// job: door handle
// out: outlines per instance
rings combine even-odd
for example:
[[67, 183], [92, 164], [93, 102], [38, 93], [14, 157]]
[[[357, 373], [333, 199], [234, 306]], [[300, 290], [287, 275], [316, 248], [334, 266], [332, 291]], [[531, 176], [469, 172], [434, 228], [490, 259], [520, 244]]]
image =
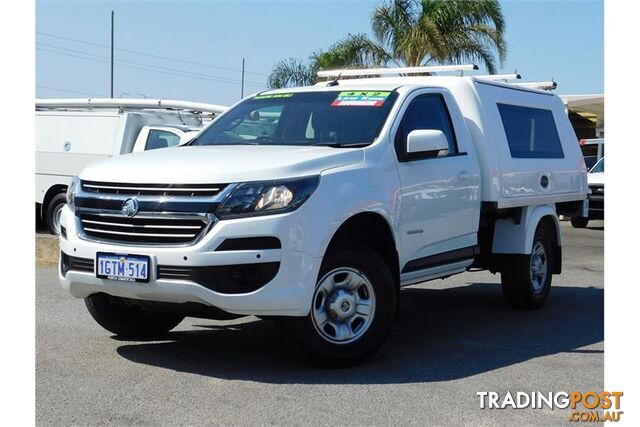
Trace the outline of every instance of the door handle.
[[461, 180], [467, 180], [472, 178], [471, 174], [470, 174], [466, 171], [461, 171], [457, 176], [458, 179]]

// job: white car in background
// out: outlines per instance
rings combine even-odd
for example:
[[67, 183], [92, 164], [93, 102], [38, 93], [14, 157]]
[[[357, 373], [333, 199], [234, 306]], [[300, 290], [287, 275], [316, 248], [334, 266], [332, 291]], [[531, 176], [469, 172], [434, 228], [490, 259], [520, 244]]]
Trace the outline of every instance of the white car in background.
[[195, 126], [178, 125], [162, 126], [155, 125], [153, 126], [144, 126], [138, 135], [132, 151], [133, 152], [147, 151], [156, 149], [173, 147], [187, 143], [198, 133], [201, 127]]
[[604, 219], [604, 171], [605, 159], [603, 156], [590, 170], [588, 174], [588, 183], [590, 191], [589, 200], [589, 217], [578, 217], [570, 219], [573, 227], [577, 228], [585, 228], [588, 224], [589, 220], [594, 219]]

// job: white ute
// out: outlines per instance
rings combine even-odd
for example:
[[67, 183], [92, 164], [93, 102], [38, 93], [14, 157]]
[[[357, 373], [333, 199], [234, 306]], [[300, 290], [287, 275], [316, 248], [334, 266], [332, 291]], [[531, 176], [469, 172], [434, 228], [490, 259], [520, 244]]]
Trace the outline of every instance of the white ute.
[[[587, 216], [587, 175], [581, 151], [560, 99], [551, 93], [479, 77], [441, 76], [382, 77], [333, 80], [312, 86], [268, 91], [246, 98], [221, 115], [185, 146], [121, 156], [87, 166], [69, 188], [61, 218], [59, 281], [74, 297], [83, 298], [95, 321], [114, 334], [133, 337], [162, 335], [174, 327], [186, 316], [217, 318], [248, 315], [274, 319], [319, 361], [336, 365], [353, 364], [370, 356], [381, 346], [397, 316], [400, 287], [481, 268], [500, 273], [505, 299], [514, 306], [527, 309], [540, 307], [549, 294], [553, 274], [560, 274], [562, 238], [557, 215]], [[447, 70], [428, 67], [408, 70], [412, 74]], [[360, 76], [385, 74], [379, 70], [359, 70]]]

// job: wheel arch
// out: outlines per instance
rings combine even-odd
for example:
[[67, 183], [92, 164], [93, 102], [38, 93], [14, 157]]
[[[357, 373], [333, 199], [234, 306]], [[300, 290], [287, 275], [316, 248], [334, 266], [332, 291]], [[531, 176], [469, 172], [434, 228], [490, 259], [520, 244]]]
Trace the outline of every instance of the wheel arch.
[[41, 207], [41, 217], [46, 220], [45, 218], [46, 212], [48, 208], [50, 201], [58, 194], [67, 192], [68, 185], [62, 184], [57, 184], [50, 187], [47, 191], [43, 199]]
[[494, 228], [494, 234], [492, 252], [496, 254], [530, 254], [536, 230], [539, 224], [543, 223], [552, 228], [554, 240], [554, 274], [560, 274], [562, 266], [562, 238], [559, 221], [554, 205], [539, 205], [522, 208], [522, 212], [520, 217], [520, 221], [516, 221], [512, 218], [507, 218], [496, 220]]
[[399, 290], [400, 278], [399, 261], [396, 241], [390, 223], [382, 214], [371, 211], [364, 211], [351, 216], [342, 223], [334, 233], [325, 251], [325, 254], [338, 244], [341, 244], [351, 239], [356, 239], [372, 248], [387, 264], [396, 282], [397, 287]]
[[531, 253], [531, 248], [536, 229], [543, 218], [548, 217], [545, 221], [550, 221], [554, 224], [556, 244], [562, 247], [562, 241], [559, 221], [555, 209], [552, 205], [537, 205], [539, 206], [523, 207], [518, 222], [512, 218], [503, 218], [495, 221], [494, 234], [492, 249], [494, 253], [527, 254]]

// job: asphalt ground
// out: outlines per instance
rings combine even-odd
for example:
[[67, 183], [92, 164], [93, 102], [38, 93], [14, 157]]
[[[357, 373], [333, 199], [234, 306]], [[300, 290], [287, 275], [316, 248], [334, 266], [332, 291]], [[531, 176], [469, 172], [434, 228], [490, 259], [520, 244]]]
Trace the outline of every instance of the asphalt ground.
[[594, 220], [588, 229], [573, 229], [568, 222], [562, 222], [564, 273], [555, 277], [547, 305], [536, 311], [520, 311], [509, 308], [503, 300], [498, 277], [486, 272], [468, 273], [403, 289], [401, 296], [401, 316], [385, 346], [370, 362], [354, 368], [331, 370], [312, 368], [292, 350], [286, 336], [279, 335], [271, 323], [252, 317], [223, 322], [188, 318], [161, 341], [127, 341], [116, 338], [98, 326], [89, 315], [82, 300], [73, 299], [60, 288], [55, 267], [38, 267], [36, 278], [36, 420], [38, 425], [209, 425], [213, 424], [342, 425], [374, 425], [472, 424], [476, 425], [553, 424], [569, 422], [569, 410], [531, 409], [480, 409], [478, 391], [545, 392], [603, 390], [604, 351], [603, 222]]

